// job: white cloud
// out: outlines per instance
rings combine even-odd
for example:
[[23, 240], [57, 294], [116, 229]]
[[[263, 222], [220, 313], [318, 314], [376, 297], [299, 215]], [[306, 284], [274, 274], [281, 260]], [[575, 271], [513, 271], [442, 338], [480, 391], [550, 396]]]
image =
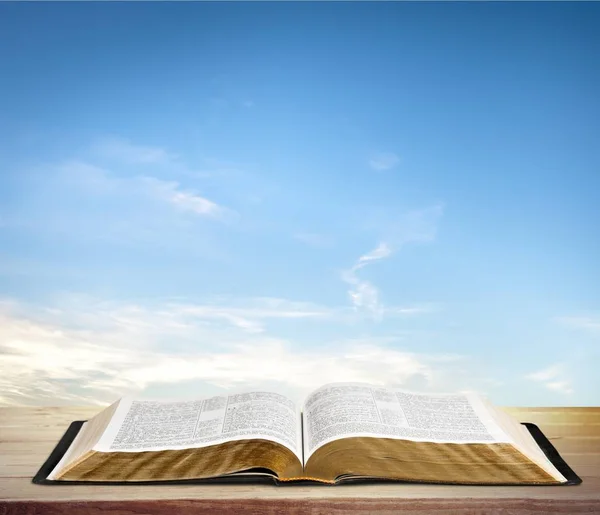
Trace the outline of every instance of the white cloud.
[[548, 389], [562, 393], [572, 393], [573, 391], [570, 381], [563, 380], [561, 381], [550, 381], [545, 384]]
[[[55, 166], [45, 167], [43, 181], [54, 183], [44, 186], [44, 190], [53, 187], [61, 194], [78, 198], [88, 194], [95, 197], [103, 196], [111, 200], [117, 198], [140, 207], [143, 201], [158, 201], [170, 206], [175, 210], [208, 218], [231, 221], [237, 216], [234, 210], [230, 209], [173, 179], [166, 180], [160, 177], [165, 171], [171, 176], [192, 177], [195, 184], [199, 178], [205, 178], [211, 174], [207, 172], [194, 172], [187, 167], [178, 156], [160, 147], [152, 147], [134, 144], [125, 139], [109, 138], [98, 141], [91, 145], [92, 155], [90, 160], [74, 159], [66, 160]], [[146, 170], [140, 174], [137, 167], [132, 174], [130, 169], [133, 164], [142, 165], [158, 165], [162, 173], [149, 175]]]
[[114, 175], [107, 169], [81, 161], [67, 161], [57, 167], [58, 175], [56, 179], [64, 184], [64, 188], [75, 188], [79, 195], [103, 196], [112, 198], [116, 197], [133, 201], [139, 206], [141, 201], [157, 201], [170, 206], [178, 211], [190, 213], [203, 217], [231, 221], [236, 217], [236, 213], [230, 209], [193, 191], [185, 189], [177, 181], [168, 181], [145, 175], [123, 176]]
[[198, 305], [163, 303], [152, 306], [120, 305], [74, 297], [49, 308], [38, 308], [11, 301], [0, 302], [0, 404], [23, 404], [105, 403], [127, 394], [136, 394], [149, 388], [194, 383], [185, 395], [199, 397], [206, 388], [229, 388], [276, 387], [292, 394], [302, 394], [328, 381], [359, 381], [419, 388], [439, 388], [439, 379], [447, 370], [448, 361], [445, 356], [427, 355], [392, 349], [374, 340], [348, 340], [335, 342], [328, 346], [310, 347], [299, 340], [292, 342], [254, 331], [263, 329], [261, 321], [271, 318], [310, 318], [326, 316], [328, 311], [312, 305], [277, 299], [249, 299], [232, 303], [232, 308], [217, 304]]
[[378, 261], [388, 258], [396, 251], [404, 245], [413, 242], [425, 242], [432, 241], [435, 237], [437, 229], [437, 223], [443, 212], [443, 208], [440, 204], [428, 208], [410, 212], [402, 216], [396, 221], [385, 224], [385, 229], [381, 232], [386, 235], [386, 240], [379, 243], [374, 249], [360, 257], [351, 268], [343, 271], [341, 275], [343, 281], [352, 286], [347, 294], [356, 310], [366, 310], [375, 320], [379, 320], [388, 312], [380, 300], [380, 294], [378, 289], [374, 284], [358, 275], [359, 270]]
[[243, 305], [230, 302], [226, 304], [222, 303], [216, 303], [201, 305], [184, 305], [173, 306], [172, 309], [179, 314], [203, 319], [224, 320], [239, 328], [251, 333], [259, 333], [264, 331], [263, 321], [270, 319], [315, 319], [332, 317], [336, 311], [324, 307], [307, 303], [293, 302], [282, 299], [264, 298], [246, 299]]
[[379, 171], [383, 171], [391, 169], [398, 165], [400, 161], [399, 157], [395, 154], [391, 152], [383, 152], [374, 155], [370, 158], [369, 162], [369, 166], [373, 169]]
[[364, 309], [368, 311], [375, 320], [381, 320], [384, 313], [384, 309], [379, 299], [379, 291], [370, 281], [359, 279], [354, 273], [344, 275], [345, 281], [353, 286], [348, 292], [349, 298], [356, 309]]
[[369, 262], [385, 258], [393, 254], [389, 246], [386, 242], [381, 242], [377, 247], [370, 252], [360, 257], [358, 261], [359, 264], [365, 264]]
[[168, 188], [169, 191], [168, 200], [175, 205], [185, 210], [191, 211], [197, 214], [205, 215], [214, 215], [219, 213], [221, 209], [216, 203], [190, 192], [178, 190], [178, 183], [169, 183]]
[[563, 324], [573, 328], [588, 331], [594, 333], [600, 334], [600, 316], [571, 316], [569, 317], [559, 317], [558, 321]]
[[558, 377], [562, 372], [562, 366], [557, 364], [548, 367], [539, 371], [528, 374], [527, 377], [529, 379], [540, 382], [545, 382], [552, 379]]
[[361, 278], [357, 275], [358, 270], [370, 263], [387, 257], [391, 255], [391, 251], [385, 242], [382, 242], [372, 251], [360, 257], [353, 267], [342, 272], [342, 279], [353, 287], [347, 292], [351, 302], [356, 309], [364, 309], [370, 313], [374, 319], [379, 320], [383, 317], [384, 310], [379, 300], [379, 290], [370, 282]]
[[526, 375], [525, 378], [541, 384], [548, 389], [562, 393], [567, 394], [573, 393], [571, 382], [566, 376], [563, 365], [561, 364], [555, 364], [548, 367], [531, 373]]
[[398, 306], [386, 307], [384, 310], [384, 315], [414, 316], [431, 313], [438, 311], [440, 307], [430, 304], [429, 305], [411, 306]]
[[230, 220], [234, 218], [236, 214], [233, 210], [224, 207], [194, 192], [181, 189], [180, 184], [174, 181], [165, 181], [150, 177], [138, 177], [132, 180], [145, 185], [147, 192], [153, 197], [165, 201], [179, 210], [192, 213], [201, 216], [224, 220], [226, 219]]

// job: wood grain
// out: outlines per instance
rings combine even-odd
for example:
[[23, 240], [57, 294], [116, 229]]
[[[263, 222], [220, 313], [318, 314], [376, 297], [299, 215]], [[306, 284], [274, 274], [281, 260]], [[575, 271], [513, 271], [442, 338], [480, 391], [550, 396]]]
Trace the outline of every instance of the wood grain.
[[553, 514], [600, 513], [600, 408], [505, 408], [518, 419], [538, 424], [570, 465], [583, 479], [583, 485], [571, 487], [486, 487], [387, 483], [330, 487], [301, 485], [282, 487], [263, 485], [239, 485], [79, 486], [45, 486], [31, 484], [31, 478], [37, 471], [72, 420], [85, 420], [100, 411], [98, 407], [36, 407], [32, 408], [0, 408], [0, 515], [17, 514], [72, 514], [123, 515], [179, 513], [200, 514], [236, 513], [247, 514], [311, 513], [354, 514], [372, 513], [441, 514], [460, 513]]
[[454, 515], [460, 512], [471, 515], [488, 514], [508, 514], [512, 515], [531, 514], [561, 515], [590, 514], [598, 513], [596, 501], [586, 501], [576, 504], [558, 504], [551, 500], [508, 499], [496, 500], [471, 500], [466, 507], [464, 501], [448, 499], [442, 501], [420, 500], [346, 498], [342, 500], [333, 500], [325, 499], [298, 501], [285, 499], [277, 501], [250, 498], [242, 500], [169, 500], [158, 503], [154, 501], [139, 501], [69, 502], [65, 503], [47, 502], [16, 502], [5, 506], [5, 511], [0, 504], [0, 515], [61, 515], [65, 514], [84, 515], [145, 515], [149, 514], [164, 515], [178, 514], [195, 515], [227, 515], [231, 514], [252, 515], [308, 514], [315, 515], [359, 515], [363, 514], [394, 515], [400, 513], [407, 515]]

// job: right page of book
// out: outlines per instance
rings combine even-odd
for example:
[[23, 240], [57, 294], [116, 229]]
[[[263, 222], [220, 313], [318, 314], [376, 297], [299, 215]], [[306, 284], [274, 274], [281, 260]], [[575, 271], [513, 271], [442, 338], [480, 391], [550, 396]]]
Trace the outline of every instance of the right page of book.
[[513, 442], [509, 436], [492, 417], [480, 398], [473, 394], [424, 394], [359, 383], [335, 383], [321, 387], [308, 396], [304, 405], [304, 463], [319, 448], [329, 442], [342, 438], [360, 436], [403, 439], [407, 440], [446, 443], [484, 443]]

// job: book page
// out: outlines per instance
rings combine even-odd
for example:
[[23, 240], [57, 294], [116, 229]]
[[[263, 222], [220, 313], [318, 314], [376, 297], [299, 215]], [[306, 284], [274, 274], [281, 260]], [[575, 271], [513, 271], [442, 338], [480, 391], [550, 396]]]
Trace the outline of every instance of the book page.
[[294, 452], [302, 463], [301, 430], [301, 414], [297, 406], [288, 398], [272, 392], [252, 392], [197, 400], [173, 402], [125, 399], [121, 401], [105, 432], [93, 449], [102, 452], [133, 452], [196, 448], [242, 439], [261, 439], [273, 441], [285, 446]]
[[470, 394], [421, 394], [357, 383], [336, 383], [321, 387], [308, 397], [304, 406], [304, 455], [305, 463], [313, 452], [324, 444], [340, 438], [366, 436], [446, 443], [485, 443], [512, 442], [511, 438], [504, 432], [491, 416], [478, 396]]

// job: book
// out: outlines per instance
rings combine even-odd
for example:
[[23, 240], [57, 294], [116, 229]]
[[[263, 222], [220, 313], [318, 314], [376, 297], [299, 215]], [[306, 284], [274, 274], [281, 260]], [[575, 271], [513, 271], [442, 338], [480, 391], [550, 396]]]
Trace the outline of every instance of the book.
[[47, 484], [115, 483], [271, 481], [280, 484], [310, 482], [333, 485], [346, 482], [377, 480], [458, 484], [547, 485], [580, 484], [581, 480], [567, 465], [538, 428], [532, 424], [521, 424], [485, 398], [474, 394], [427, 394], [358, 383], [332, 383], [315, 390], [300, 404], [279, 393], [258, 391], [190, 400], [164, 401], [122, 398], [89, 420], [74, 422], [32, 481]]

